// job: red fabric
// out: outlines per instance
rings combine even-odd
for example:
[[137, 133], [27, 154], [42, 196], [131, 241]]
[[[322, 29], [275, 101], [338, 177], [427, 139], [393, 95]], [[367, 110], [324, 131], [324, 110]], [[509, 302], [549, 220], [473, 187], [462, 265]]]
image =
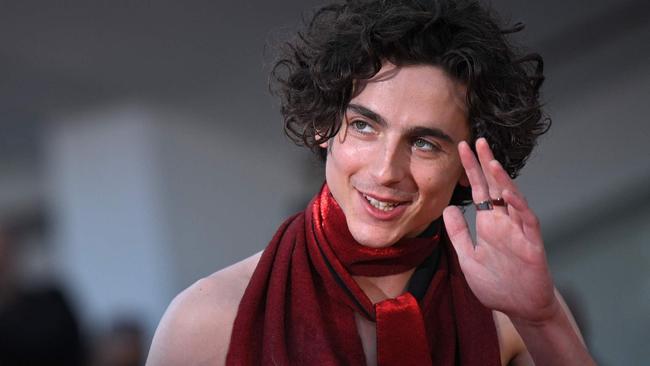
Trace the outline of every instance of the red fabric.
[[375, 305], [376, 313], [377, 343], [377, 357], [379, 366], [386, 365], [416, 366], [432, 364], [423, 318], [416, 300], [410, 293], [406, 293], [395, 298], [382, 301]]
[[[332, 197], [327, 186], [325, 185], [313, 206], [312, 215], [314, 230], [318, 242], [326, 253], [327, 258], [335, 257], [342, 264], [345, 271], [353, 275], [366, 276], [382, 276], [401, 273], [418, 266], [432, 253], [439, 239], [439, 234], [432, 238], [412, 238], [404, 239], [389, 247], [383, 248], [371, 248], [358, 244], [352, 236], [348, 229], [345, 217], [340, 207]], [[337, 271], [343, 269], [337, 267]]]
[[[376, 249], [365, 247], [355, 242], [348, 230], [343, 213], [325, 185], [304, 212], [295, 215], [282, 224], [264, 252], [242, 298], [233, 328], [227, 360], [227, 365], [366, 365], [365, 357], [354, 319], [355, 312], [377, 323], [378, 363], [382, 366], [399, 365], [500, 365], [497, 335], [491, 313], [473, 296], [460, 270], [454, 250], [443, 235], [430, 238], [405, 239], [388, 248]], [[437, 270], [420, 304], [409, 293], [374, 305], [353, 279], [352, 275], [380, 276], [402, 272], [417, 266], [435, 249], [436, 245], [441, 245], [441, 254]]]

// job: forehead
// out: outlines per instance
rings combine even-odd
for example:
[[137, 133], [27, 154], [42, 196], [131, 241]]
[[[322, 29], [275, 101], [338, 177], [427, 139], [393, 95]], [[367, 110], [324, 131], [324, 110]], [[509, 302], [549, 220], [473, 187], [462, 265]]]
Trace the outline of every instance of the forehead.
[[465, 100], [466, 90], [465, 86], [449, 77], [440, 67], [429, 65], [396, 66], [387, 62], [373, 78], [358, 83], [356, 94], [349, 103], [362, 105], [383, 117], [388, 123], [408, 127], [415, 125], [421, 125], [425, 127], [436, 127], [454, 131], [462, 135], [457, 137], [465, 138], [468, 133], [467, 110]]

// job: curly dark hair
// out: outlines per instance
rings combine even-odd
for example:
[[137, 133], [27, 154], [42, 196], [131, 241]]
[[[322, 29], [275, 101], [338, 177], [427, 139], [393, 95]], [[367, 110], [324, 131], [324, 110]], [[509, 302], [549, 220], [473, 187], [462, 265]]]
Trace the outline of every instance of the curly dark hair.
[[[318, 9], [305, 27], [295, 38], [285, 43], [271, 73], [271, 90], [280, 97], [285, 133], [296, 143], [310, 148], [325, 159], [326, 151], [318, 145], [335, 135], [340, 128], [347, 106], [353, 95], [353, 81], [372, 78], [386, 60], [398, 66], [425, 64], [441, 67], [447, 74], [467, 87], [466, 101], [472, 141], [480, 137], [486, 137], [497, 159], [512, 178], [516, 178], [536, 143], [537, 138], [549, 129], [551, 121], [542, 114], [539, 91], [544, 79], [542, 58], [537, 54], [522, 55], [506, 38], [508, 34], [523, 30], [521, 22], [510, 28], [503, 27], [494, 15], [473, 0], [377, 0], [373, 1], [349, 0], [344, 3], [328, 5]], [[471, 190], [458, 185], [451, 200], [451, 204], [465, 204], [471, 201]]]

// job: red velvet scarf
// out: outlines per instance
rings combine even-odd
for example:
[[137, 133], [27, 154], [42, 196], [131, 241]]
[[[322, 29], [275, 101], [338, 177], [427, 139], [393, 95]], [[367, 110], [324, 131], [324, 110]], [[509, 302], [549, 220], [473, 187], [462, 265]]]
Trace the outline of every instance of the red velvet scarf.
[[[498, 341], [492, 315], [472, 294], [460, 269], [455, 252], [442, 231], [431, 238], [404, 239], [390, 247], [380, 249], [368, 248], [357, 243], [350, 234], [342, 211], [325, 186], [304, 211], [290, 218], [281, 226], [264, 252], [241, 301], [233, 328], [227, 360], [227, 365], [367, 365], [354, 317], [355, 312], [377, 323], [377, 353], [379, 365], [500, 365]], [[408, 292], [396, 298], [373, 304], [353, 279], [352, 275], [381, 276], [403, 272], [421, 264], [438, 246], [440, 251], [437, 269], [420, 302]]]

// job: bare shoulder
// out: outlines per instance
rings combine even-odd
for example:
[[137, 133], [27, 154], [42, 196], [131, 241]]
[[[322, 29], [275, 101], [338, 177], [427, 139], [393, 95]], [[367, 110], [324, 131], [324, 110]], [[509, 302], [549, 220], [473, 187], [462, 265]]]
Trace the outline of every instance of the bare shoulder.
[[166, 311], [155, 333], [147, 361], [149, 366], [190, 364], [195, 365], [224, 365], [233, 325], [241, 299], [262, 253], [262, 251], [252, 256], [199, 280], [175, 297]]

